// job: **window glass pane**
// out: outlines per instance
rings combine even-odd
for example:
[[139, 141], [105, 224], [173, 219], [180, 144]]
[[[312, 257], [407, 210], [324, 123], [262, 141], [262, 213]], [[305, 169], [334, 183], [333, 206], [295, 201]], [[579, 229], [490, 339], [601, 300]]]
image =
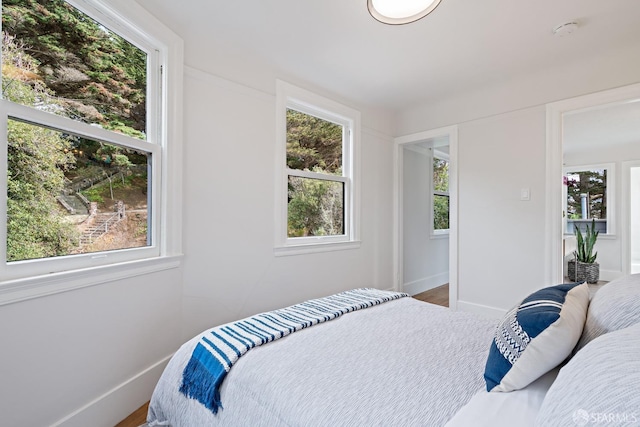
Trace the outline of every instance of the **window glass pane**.
[[449, 196], [439, 195], [434, 195], [434, 230], [449, 230]]
[[343, 126], [295, 110], [287, 109], [287, 140], [286, 144], [287, 150], [286, 160], [288, 168], [296, 170], [305, 170], [328, 174], [342, 175], [342, 158]]
[[69, 255], [145, 246], [149, 245], [149, 192], [147, 173], [150, 154], [75, 136], [32, 124], [10, 119], [8, 123], [7, 217], [7, 261], [13, 261]]
[[449, 162], [445, 160], [434, 158], [433, 167], [433, 174], [434, 190], [442, 192], [449, 192]]
[[433, 195], [433, 230], [449, 230], [449, 196]]
[[587, 224], [591, 224], [592, 220], [596, 220], [596, 229], [606, 234], [607, 204], [606, 194], [607, 186], [607, 169], [596, 169], [566, 173], [565, 177], [567, 188], [567, 233], [574, 233], [576, 225], [581, 231], [585, 232]]
[[288, 237], [321, 236], [344, 235], [344, 184], [340, 182], [306, 178], [294, 176], [288, 176]]
[[2, 83], [3, 97], [12, 101], [139, 138], [146, 139], [146, 53], [62, 0], [35, 1], [31, 0], [2, 0]]

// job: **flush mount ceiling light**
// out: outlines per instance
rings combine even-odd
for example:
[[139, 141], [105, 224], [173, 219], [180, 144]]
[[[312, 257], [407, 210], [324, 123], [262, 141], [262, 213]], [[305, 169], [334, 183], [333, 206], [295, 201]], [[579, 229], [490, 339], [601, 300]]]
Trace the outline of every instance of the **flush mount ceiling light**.
[[439, 4], [441, 0], [367, 0], [368, 9], [371, 15], [377, 20], [386, 24], [397, 25], [410, 23], [418, 20], [424, 17], [433, 11]]
[[574, 21], [570, 22], [567, 22], [559, 25], [554, 28], [552, 32], [555, 36], [562, 37], [568, 36], [578, 29], [578, 23]]

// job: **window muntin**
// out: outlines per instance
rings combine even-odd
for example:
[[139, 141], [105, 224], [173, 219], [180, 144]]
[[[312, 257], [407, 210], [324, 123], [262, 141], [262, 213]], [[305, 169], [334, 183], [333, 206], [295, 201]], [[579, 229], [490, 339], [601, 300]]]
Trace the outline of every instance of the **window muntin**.
[[586, 232], [586, 227], [595, 221], [596, 230], [603, 234], [612, 234], [613, 230], [612, 223], [613, 218], [612, 211], [613, 205], [611, 200], [612, 194], [611, 187], [613, 183], [613, 165], [594, 165], [590, 166], [565, 168], [564, 181], [566, 192], [566, 223], [565, 234], [574, 234], [577, 226], [582, 232]]
[[[99, 148], [90, 153], [94, 162], [102, 163], [103, 170], [108, 176], [115, 165], [127, 185], [131, 184], [141, 192], [146, 189], [132, 213], [136, 224], [132, 225], [133, 230], [125, 240], [105, 245], [95, 241], [81, 250], [64, 248], [54, 252], [17, 254], [8, 245], [28, 241], [32, 236], [19, 236], [12, 227], [15, 200], [11, 200], [13, 182], [8, 175], [0, 179], [0, 188], [7, 198], [0, 209], [3, 218], [8, 218], [0, 223], [0, 238], [5, 238], [0, 254], [2, 276], [8, 279], [153, 257], [161, 255], [157, 233], [161, 212], [160, 181], [161, 167], [160, 84], [159, 50], [140, 37], [134, 28], [107, 13], [101, 8], [92, 9], [93, 1], [83, 4], [83, 10], [118, 28], [119, 33], [126, 34], [126, 39], [109, 30], [104, 22], [97, 23], [91, 17], [60, 0], [56, 0], [34, 9], [55, 8], [53, 16], [62, 9], [75, 18], [69, 21], [91, 28], [94, 36], [101, 35], [112, 40], [122, 49], [113, 53], [112, 63], [108, 63], [105, 52], [91, 56], [105, 71], [122, 74], [117, 82], [114, 74], [109, 78], [98, 74], [96, 79], [106, 84], [82, 86], [82, 82], [76, 82], [76, 93], [66, 91], [63, 96], [57, 96], [54, 85], [46, 85], [66, 71], [77, 77], [69, 68], [69, 64], [61, 64], [59, 70], [45, 67], [24, 48], [25, 43], [19, 34], [10, 35], [3, 33], [3, 65], [9, 61], [10, 67], [3, 67], [3, 98], [0, 102], [0, 130], [5, 146], [0, 155], [0, 161], [9, 166], [10, 136], [17, 124], [30, 126], [40, 132], [57, 134], [59, 139], [82, 140]], [[10, 8], [28, 7], [31, 3], [25, 0], [3, 1], [3, 23], [21, 15]], [[65, 155], [78, 161], [89, 154], [72, 143], [59, 146]], [[52, 213], [59, 213], [60, 202], [50, 203], [59, 188], [52, 173], [48, 203]], [[92, 91], [97, 92], [103, 104], [118, 101], [101, 110], [98, 102], [92, 106], [81, 97]], [[116, 59], [137, 76], [131, 79], [125, 70], [113, 68]], [[120, 93], [115, 86], [130, 82], [132, 86]], [[81, 57], [80, 52], [68, 53], [64, 57]], [[87, 75], [96, 76], [96, 70], [85, 69]], [[57, 171], [64, 170], [66, 165], [55, 165]], [[75, 169], [69, 168], [65, 172], [77, 173]], [[132, 208], [125, 205], [125, 213]]]
[[434, 153], [432, 168], [432, 173], [433, 195], [432, 199], [433, 205], [433, 219], [432, 226], [435, 234], [447, 232], [449, 228], [449, 160]]
[[282, 177], [278, 182], [277, 194], [279, 219], [276, 229], [276, 254], [282, 255], [358, 247], [359, 186], [356, 178], [357, 174], [360, 116], [359, 112], [328, 99], [278, 80], [278, 105], [278, 169]]

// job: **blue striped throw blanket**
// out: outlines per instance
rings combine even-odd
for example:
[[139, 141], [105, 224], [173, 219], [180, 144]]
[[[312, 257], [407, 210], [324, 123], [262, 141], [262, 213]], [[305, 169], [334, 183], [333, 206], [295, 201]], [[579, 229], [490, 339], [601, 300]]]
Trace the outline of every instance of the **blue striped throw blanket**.
[[180, 392], [200, 402], [215, 413], [222, 408], [219, 389], [227, 373], [238, 359], [250, 349], [275, 340], [305, 328], [334, 319], [344, 314], [408, 296], [407, 294], [366, 288], [347, 291], [323, 298], [311, 300], [285, 308], [260, 314], [210, 329], [202, 334], [184, 371]]

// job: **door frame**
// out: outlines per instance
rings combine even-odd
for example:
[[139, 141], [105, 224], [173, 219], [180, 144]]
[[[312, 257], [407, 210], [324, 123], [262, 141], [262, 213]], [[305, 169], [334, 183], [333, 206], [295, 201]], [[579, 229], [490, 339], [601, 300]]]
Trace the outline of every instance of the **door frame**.
[[450, 203], [449, 210], [450, 221], [449, 238], [449, 309], [457, 310], [458, 290], [458, 125], [454, 125], [398, 137], [394, 139], [394, 212], [393, 220], [394, 228], [393, 248], [394, 260], [394, 290], [403, 291], [403, 267], [404, 263], [403, 254], [403, 146], [431, 139], [447, 137], [449, 142], [449, 199]]
[[[613, 104], [640, 99], [640, 83], [639, 83], [546, 104], [546, 193], [545, 250], [547, 254], [545, 266], [545, 274], [549, 284], [563, 283], [563, 272], [562, 241], [563, 232], [562, 202], [563, 152], [563, 139], [562, 124], [563, 114], [570, 112], [589, 111], [609, 104]], [[622, 249], [630, 245], [623, 243], [630, 238], [620, 233], [622, 241]], [[630, 265], [624, 268], [629, 269]]]
[[626, 238], [622, 240], [621, 255], [623, 259], [623, 273], [626, 275], [631, 274], [632, 257], [631, 234], [631, 187], [630, 183], [631, 177], [631, 168], [640, 168], [640, 160], [622, 161], [621, 206], [621, 225], [626, 231]]

